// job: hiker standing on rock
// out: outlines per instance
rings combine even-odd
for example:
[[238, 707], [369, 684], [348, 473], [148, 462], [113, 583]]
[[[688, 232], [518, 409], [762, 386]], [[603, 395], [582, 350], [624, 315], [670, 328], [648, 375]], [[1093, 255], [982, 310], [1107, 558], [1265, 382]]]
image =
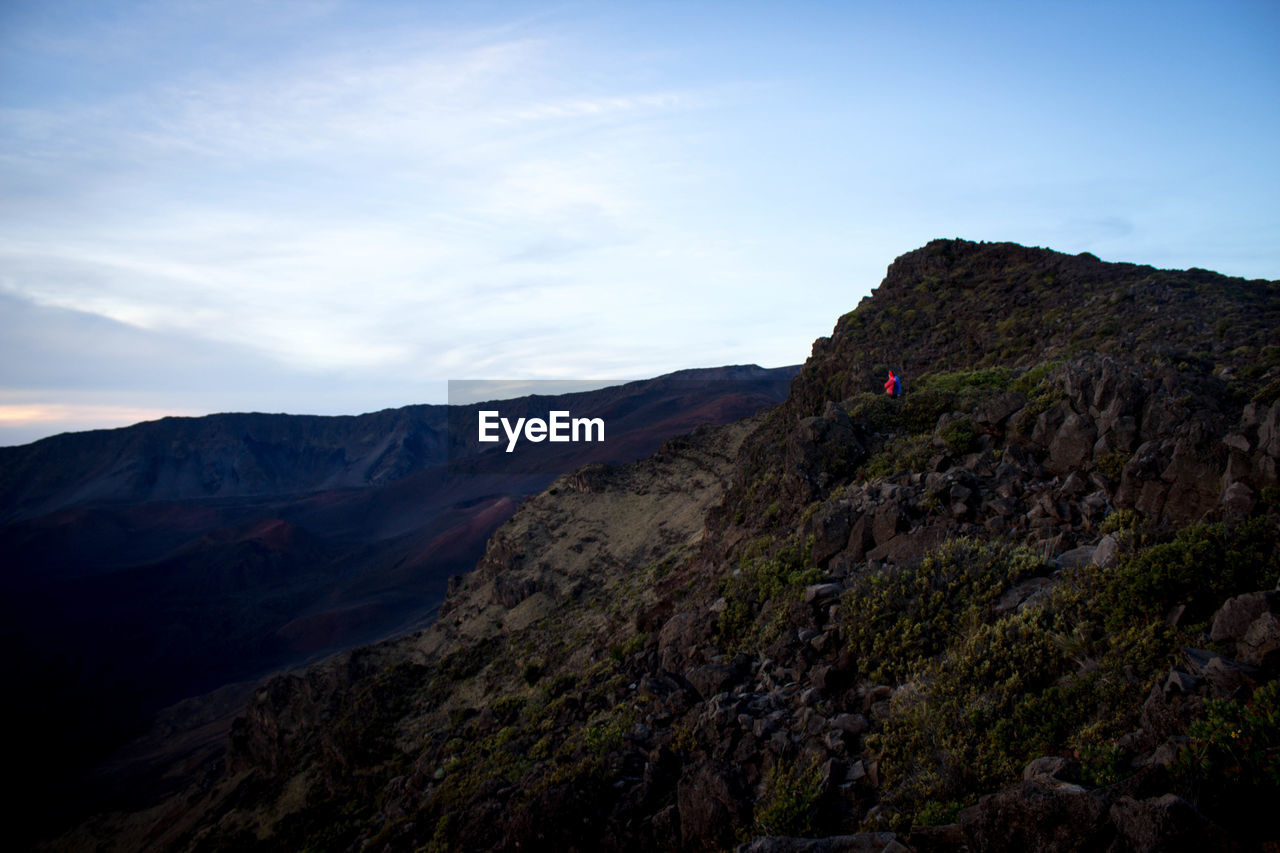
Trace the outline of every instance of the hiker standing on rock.
[[888, 378], [884, 385], [885, 392], [891, 396], [900, 396], [901, 392], [901, 386], [899, 378], [890, 369], [888, 373]]

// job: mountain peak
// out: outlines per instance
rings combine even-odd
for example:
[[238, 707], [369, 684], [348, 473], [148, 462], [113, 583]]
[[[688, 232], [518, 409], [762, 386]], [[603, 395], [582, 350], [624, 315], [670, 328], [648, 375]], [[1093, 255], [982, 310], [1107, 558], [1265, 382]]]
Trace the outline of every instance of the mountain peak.
[[1189, 363], [1208, 373], [1246, 370], [1257, 362], [1264, 348], [1275, 343], [1275, 329], [1280, 327], [1280, 282], [1249, 281], [1202, 270], [1158, 270], [1149, 266], [1101, 261], [1089, 254], [1074, 255], [1009, 243], [978, 243], [962, 240], [935, 240], [894, 260], [881, 284], [851, 312], [840, 317], [831, 336], [815, 342], [812, 356], [798, 377], [799, 401], [815, 413], [824, 399], [837, 399], [875, 386], [889, 368], [909, 382], [912, 376], [964, 367], [1024, 367], [1085, 351], [1141, 357], [1162, 363]]

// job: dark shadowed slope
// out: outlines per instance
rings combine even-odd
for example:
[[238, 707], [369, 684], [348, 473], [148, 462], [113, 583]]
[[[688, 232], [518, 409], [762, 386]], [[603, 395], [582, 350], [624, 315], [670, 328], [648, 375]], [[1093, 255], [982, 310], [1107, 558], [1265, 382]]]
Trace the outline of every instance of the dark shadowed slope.
[[445, 593], [449, 577], [472, 569], [490, 532], [510, 516], [523, 496], [541, 489], [560, 471], [592, 460], [623, 461], [651, 453], [664, 438], [702, 423], [734, 420], [783, 399], [795, 368], [712, 370], [709, 382], [661, 378], [559, 398], [503, 402], [514, 413], [544, 404], [569, 407], [577, 413], [603, 412], [610, 427], [606, 444], [555, 446], [557, 451], [523, 473], [449, 474], [447, 416], [444, 406], [414, 406], [354, 417], [235, 414], [166, 419], [122, 429], [62, 435], [21, 447], [0, 448], [0, 554], [6, 555], [0, 577], [0, 657], [6, 686], [26, 697], [18, 711], [21, 729], [33, 735], [21, 761], [38, 784], [43, 773], [51, 784], [144, 729], [154, 712], [167, 704], [428, 624]]

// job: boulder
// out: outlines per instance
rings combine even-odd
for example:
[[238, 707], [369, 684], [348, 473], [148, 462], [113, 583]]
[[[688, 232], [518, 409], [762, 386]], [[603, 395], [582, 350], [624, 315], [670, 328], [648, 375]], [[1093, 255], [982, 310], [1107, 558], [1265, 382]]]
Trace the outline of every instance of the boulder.
[[973, 413], [973, 422], [988, 431], [999, 431], [1007, 420], [1026, 405], [1026, 396], [1017, 392], [1005, 392], [990, 397], [983, 401]]
[[851, 736], [855, 736], [868, 730], [870, 724], [866, 717], [861, 714], [852, 714], [846, 713], [838, 715], [831, 720], [831, 725], [835, 728]]
[[787, 438], [785, 448], [787, 477], [784, 485], [787, 492], [792, 493], [801, 504], [808, 503], [827, 492], [833, 480], [856, 467], [866, 456], [866, 451], [859, 441], [856, 430], [843, 408], [829, 401], [822, 415], [800, 419], [796, 428]]
[[819, 693], [834, 694], [848, 687], [853, 678], [854, 673], [848, 669], [833, 665], [821, 664], [813, 667], [809, 674], [810, 681]]
[[993, 608], [994, 614], [999, 615], [1039, 603], [1047, 598], [1055, 585], [1054, 581], [1049, 578], [1038, 577], [1027, 579], [1006, 591]]
[[1257, 500], [1254, 492], [1246, 483], [1239, 481], [1233, 483], [1223, 490], [1220, 502], [1225, 509], [1239, 516], [1248, 516], [1256, 506]]
[[1069, 415], [1074, 414], [1069, 404], [1065, 401], [1061, 401], [1038, 415], [1031, 436], [1032, 443], [1045, 447], [1050, 444], [1058, 430]]
[[1077, 471], [1072, 471], [1064, 481], [1058, 490], [1058, 496], [1067, 499], [1072, 499], [1080, 497], [1087, 490], [1088, 485], [1084, 477]]
[[1238, 451], [1247, 454], [1251, 449], [1251, 445], [1248, 439], [1245, 435], [1238, 433], [1232, 433], [1222, 439], [1223, 444], [1230, 449]]
[[705, 631], [704, 619], [692, 611], [686, 611], [674, 615], [667, 620], [659, 633], [658, 642], [658, 651], [660, 663], [663, 669], [673, 672], [679, 671], [684, 663], [689, 658], [692, 648], [702, 636]]
[[919, 560], [926, 552], [939, 546], [948, 538], [954, 528], [951, 522], [940, 521], [926, 526], [917, 526], [909, 532], [898, 535], [867, 553], [867, 559], [902, 564]]
[[1078, 763], [1061, 756], [1043, 756], [1028, 763], [1023, 769], [1023, 779], [1027, 781], [1036, 781], [1056, 783], [1073, 782], [1078, 781], [1080, 767]]
[[1280, 457], [1280, 401], [1276, 401], [1267, 409], [1266, 413], [1260, 416], [1258, 427], [1258, 449], [1271, 457]]
[[1093, 446], [1097, 439], [1097, 429], [1087, 416], [1073, 413], [1066, 417], [1048, 445], [1050, 469], [1061, 473], [1083, 465], [1091, 458]]
[[889, 832], [868, 832], [822, 838], [760, 837], [736, 847], [736, 853], [895, 853], [906, 848], [897, 842], [896, 834]]
[[1113, 568], [1118, 558], [1118, 541], [1112, 536], [1108, 534], [1101, 539], [1096, 546], [1090, 560], [1093, 564], [1103, 568]]
[[1217, 696], [1234, 697], [1252, 690], [1258, 681], [1258, 671], [1252, 666], [1243, 664], [1220, 657], [1214, 657], [1203, 670], [1203, 677], [1213, 688]]
[[731, 844], [734, 832], [743, 820], [741, 798], [736, 795], [729, 773], [704, 763], [681, 777], [677, 786], [677, 804], [682, 841], [685, 849], [725, 848]]
[[963, 832], [959, 824], [945, 824], [947, 825], [929, 826], [912, 825], [909, 839], [911, 848], [922, 853], [944, 853], [952, 853], [966, 849]]
[[1157, 740], [1163, 740], [1171, 736], [1184, 733], [1192, 720], [1199, 716], [1203, 707], [1203, 701], [1197, 694], [1184, 692], [1180, 678], [1176, 687], [1165, 690], [1170, 684], [1154, 685], [1143, 705], [1141, 713], [1142, 728]]
[[1109, 815], [1119, 835], [1127, 844], [1127, 849], [1157, 853], [1197, 850], [1217, 850], [1226, 848], [1226, 840], [1222, 832], [1190, 804], [1171, 793], [1158, 797], [1139, 801], [1129, 797], [1122, 797], [1111, 806]]
[[1243, 690], [1250, 690], [1257, 683], [1259, 672], [1254, 666], [1228, 659], [1215, 652], [1198, 649], [1184, 648], [1182, 654], [1191, 672], [1208, 682], [1217, 696], [1234, 696]]
[[1163, 507], [1164, 519], [1179, 524], [1190, 523], [1197, 520], [1217, 504], [1220, 492], [1221, 478], [1226, 459], [1220, 448], [1203, 447], [1188, 435], [1175, 441], [1169, 463], [1161, 473], [1161, 479], [1169, 484], [1168, 497]]
[[897, 535], [902, 516], [901, 510], [897, 504], [888, 504], [883, 506], [876, 512], [872, 525], [872, 536], [877, 546], [883, 546]]
[[834, 556], [844, 549], [849, 541], [852, 526], [849, 501], [837, 501], [826, 504], [807, 521], [802, 532], [804, 538], [812, 537], [812, 559], [817, 566], [824, 566]]
[[867, 552], [876, 547], [873, 529], [873, 517], [867, 513], [863, 513], [853, 522], [847, 544], [847, 556], [854, 562], [860, 562], [865, 559]]
[[1240, 662], [1256, 667], [1273, 668], [1280, 663], [1280, 620], [1274, 612], [1267, 612], [1255, 619], [1237, 645]]
[[707, 699], [725, 691], [740, 680], [740, 673], [734, 666], [724, 663], [708, 663], [685, 671], [685, 678], [701, 697]]
[[1046, 782], [1035, 778], [982, 798], [977, 805], [960, 812], [960, 825], [971, 849], [1000, 853], [1020, 853], [1031, 850], [1053, 853], [1071, 851], [1105, 851], [1112, 831], [1107, 820], [1110, 803], [1104, 791], [1086, 791], [1078, 786], [1053, 780]]
[[1254, 621], [1261, 615], [1280, 609], [1280, 595], [1273, 591], [1259, 591], [1236, 596], [1226, 601], [1213, 616], [1210, 631], [1210, 640], [1216, 643], [1230, 642], [1235, 643], [1242, 639]]
[[1061, 569], [1078, 567], [1087, 565], [1092, 562], [1095, 546], [1080, 546], [1057, 556], [1054, 561], [1057, 568]]
[[837, 601], [843, 591], [843, 587], [836, 583], [821, 583], [807, 586], [804, 591], [804, 602], [815, 607], [825, 607]]

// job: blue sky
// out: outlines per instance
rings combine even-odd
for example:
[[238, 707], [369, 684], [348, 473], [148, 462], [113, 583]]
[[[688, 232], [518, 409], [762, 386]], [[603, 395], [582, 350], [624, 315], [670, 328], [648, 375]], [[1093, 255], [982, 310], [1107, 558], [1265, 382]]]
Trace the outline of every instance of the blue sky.
[[936, 237], [1006, 240], [1164, 267], [1203, 267], [1245, 277], [1280, 278], [1280, 9], [1278, 3], [676, 3], [174, 2], [51, 2], [0, 4], [0, 444], [174, 414], [237, 410], [340, 414], [445, 399], [448, 378], [636, 378], [693, 366], [797, 363], [876, 284], [893, 258]]

